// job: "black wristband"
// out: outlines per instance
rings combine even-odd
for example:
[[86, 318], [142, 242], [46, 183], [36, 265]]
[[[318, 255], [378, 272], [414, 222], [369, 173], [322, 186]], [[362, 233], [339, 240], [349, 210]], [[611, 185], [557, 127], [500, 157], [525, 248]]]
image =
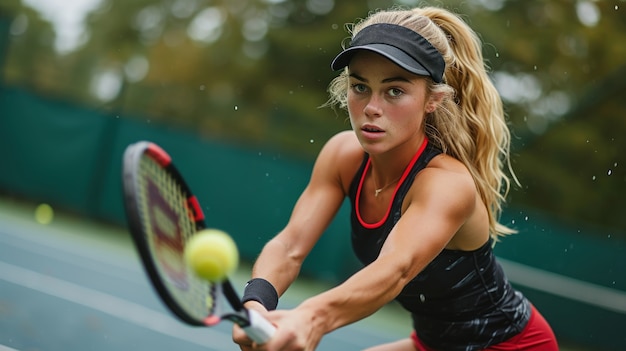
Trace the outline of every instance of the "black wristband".
[[278, 304], [278, 294], [276, 290], [272, 284], [268, 281], [262, 278], [254, 278], [247, 282], [245, 287], [242, 299], [242, 303], [249, 301], [256, 301], [262, 304], [268, 311], [275, 310]]

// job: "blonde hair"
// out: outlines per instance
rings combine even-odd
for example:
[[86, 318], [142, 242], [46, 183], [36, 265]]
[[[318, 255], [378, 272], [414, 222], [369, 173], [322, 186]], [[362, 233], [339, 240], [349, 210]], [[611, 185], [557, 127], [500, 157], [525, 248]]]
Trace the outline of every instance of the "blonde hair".
[[[511, 180], [504, 171], [505, 163], [513, 180], [519, 185], [510, 164], [510, 132], [506, 123], [502, 103], [499, 94], [489, 78], [482, 54], [482, 44], [475, 32], [458, 16], [444, 9], [435, 7], [425, 7], [406, 10], [395, 9], [373, 13], [365, 19], [353, 25], [349, 30], [353, 36], [364, 27], [377, 23], [390, 23], [404, 26], [417, 32], [430, 42], [442, 55], [446, 63], [443, 83], [438, 84], [430, 80], [429, 89], [430, 93], [443, 93], [446, 97], [436, 111], [427, 115], [425, 122], [425, 132], [432, 143], [441, 148], [443, 152], [461, 161], [470, 171], [480, 195], [488, 210], [490, 226], [490, 235], [497, 241], [498, 237], [516, 232], [498, 222], [502, 207], [511, 185]], [[330, 98], [327, 104], [347, 108], [348, 71], [344, 69], [342, 73], [332, 81], [329, 87]]]

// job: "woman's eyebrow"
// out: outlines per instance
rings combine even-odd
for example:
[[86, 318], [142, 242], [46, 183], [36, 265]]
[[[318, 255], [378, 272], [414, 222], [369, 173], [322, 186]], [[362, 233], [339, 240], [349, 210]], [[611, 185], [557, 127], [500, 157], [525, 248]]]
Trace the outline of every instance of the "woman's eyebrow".
[[394, 76], [396, 77], [392, 77], [384, 79], [383, 79], [382, 83], [399, 82], [411, 83], [411, 81], [405, 77], [401, 76]]
[[[386, 78], [381, 81], [383, 83], [400, 82], [411, 83], [411, 81], [405, 77], [401, 76], [396, 76], [392, 77]], [[367, 82], [365, 83], [369, 82], [367, 78], [362, 77], [357, 74], [353, 73], [352, 72], [349, 76], [360, 81]]]
[[354, 73], [351, 73], [349, 76], [353, 78], [364, 82], [368, 82], [368, 80], [367, 79], [360, 76]]

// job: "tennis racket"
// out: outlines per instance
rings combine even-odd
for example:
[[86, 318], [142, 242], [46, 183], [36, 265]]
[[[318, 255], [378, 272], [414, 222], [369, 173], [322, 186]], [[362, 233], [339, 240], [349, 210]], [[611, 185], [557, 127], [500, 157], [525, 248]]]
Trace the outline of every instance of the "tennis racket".
[[141, 141], [128, 146], [123, 156], [123, 184], [125, 208], [130, 232], [146, 273], [160, 298], [176, 317], [186, 324], [197, 326], [215, 326], [223, 320], [228, 320], [242, 327], [251, 339], [258, 343], [265, 343], [276, 329], [256, 311], [245, 309], [239, 297], [228, 278], [220, 283], [213, 283], [200, 279], [185, 263], [183, 253], [187, 242], [198, 231], [205, 228], [204, 214], [197, 199], [173, 164], [169, 154], [153, 142]]

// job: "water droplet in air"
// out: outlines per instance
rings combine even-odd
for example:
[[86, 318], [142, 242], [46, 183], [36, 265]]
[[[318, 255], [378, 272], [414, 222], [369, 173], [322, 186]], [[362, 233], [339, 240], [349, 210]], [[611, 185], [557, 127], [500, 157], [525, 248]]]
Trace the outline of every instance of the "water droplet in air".
[[238, 106], [236, 104], [234, 107], [235, 112], [236, 111], [238, 110]]

